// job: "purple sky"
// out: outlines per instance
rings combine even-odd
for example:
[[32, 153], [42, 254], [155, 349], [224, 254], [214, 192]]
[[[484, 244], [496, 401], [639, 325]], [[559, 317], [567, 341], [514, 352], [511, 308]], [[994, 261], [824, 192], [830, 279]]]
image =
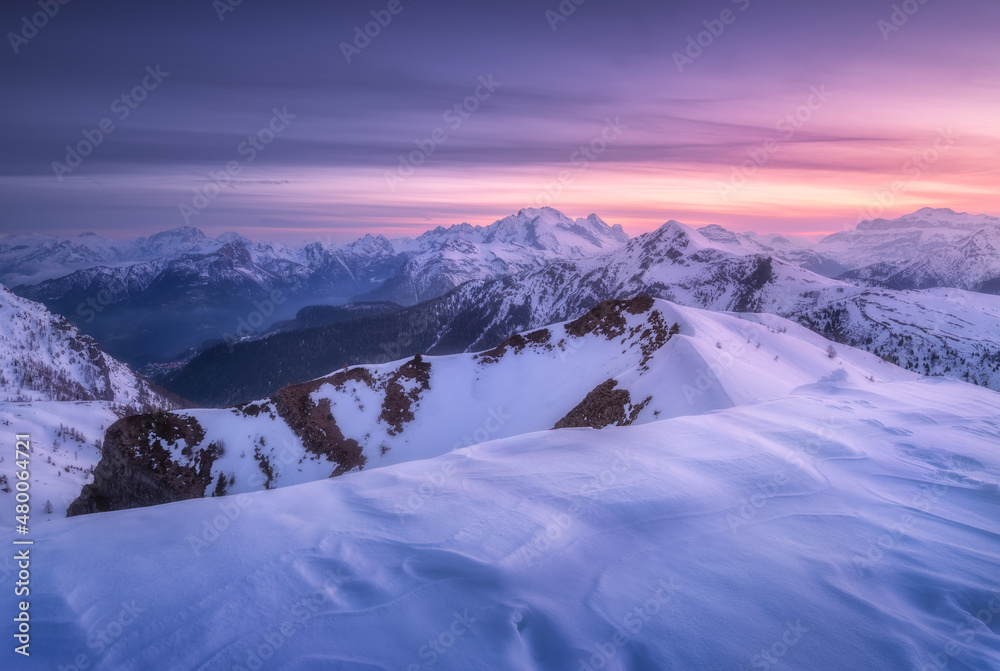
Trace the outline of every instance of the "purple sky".
[[[398, 235], [466, 221], [483, 225], [525, 206], [550, 204], [575, 217], [595, 212], [635, 234], [671, 219], [762, 232], [826, 233], [852, 226], [864, 215], [895, 216], [927, 205], [1000, 215], [997, 186], [1000, 182], [1000, 2], [913, 0], [904, 24], [890, 2], [757, 0], [658, 3], [587, 0], [563, 18], [557, 1], [441, 3], [400, 0], [397, 15], [385, 14], [389, 0], [357, 3], [285, 3], [245, 0], [220, 19], [211, 1], [69, 3], [26, 41], [12, 36], [39, 7], [34, 1], [5, 2], [0, 21], [5, 34], [0, 165], [0, 233], [35, 231], [135, 236], [190, 223], [212, 234], [232, 229], [254, 238], [347, 240], [369, 231]], [[348, 63], [341, 47], [374, 11], [392, 18]], [[66, 146], [88, 142], [83, 132], [102, 141], [69, 173]], [[242, 143], [271, 125], [258, 140], [260, 151]], [[138, 86], [141, 102], [119, 98]], [[286, 110], [295, 118], [273, 120], [273, 109]], [[110, 133], [96, 131], [104, 118], [114, 125]], [[146, 71], [160, 66], [160, 83]]]

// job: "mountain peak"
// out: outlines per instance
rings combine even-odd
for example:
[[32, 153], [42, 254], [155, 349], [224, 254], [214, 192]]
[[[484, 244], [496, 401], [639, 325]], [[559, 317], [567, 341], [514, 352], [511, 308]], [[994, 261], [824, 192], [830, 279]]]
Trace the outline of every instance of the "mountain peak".
[[857, 231], [886, 231], [900, 229], [937, 229], [974, 230], [988, 226], [1000, 226], [1000, 218], [987, 215], [979, 215], [956, 211], [949, 208], [938, 208], [924, 207], [914, 212], [892, 219], [879, 218], [860, 222], [857, 226]]
[[173, 238], [184, 240], [205, 240], [207, 236], [199, 228], [188, 226], [182, 226], [156, 233], [149, 236], [149, 241]]

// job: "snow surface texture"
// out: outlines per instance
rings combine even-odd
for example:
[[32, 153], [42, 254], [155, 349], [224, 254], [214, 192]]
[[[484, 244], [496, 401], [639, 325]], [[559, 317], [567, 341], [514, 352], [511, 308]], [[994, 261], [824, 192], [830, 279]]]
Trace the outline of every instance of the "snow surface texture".
[[[815, 382], [836, 372], [858, 385], [917, 377], [868, 353], [835, 345], [805, 328], [771, 314], [731, 315], [681, 307], [661, 300], [637, 299], [604, 303], [589, 314], [596, 316], [590, 332], [582, 333], [586, 319], [557, 325], [513, 339], [491, 352], [421, 358], [428, 375], [425, 385], [398, 375], [413, 362], [353, 367], [327, 378], [309, 393], [310, 404], [330, 415], [346, 441], [357, 441], [367, 468], [432, 457], [465, 445], [552, 428], [579, 407], [573, 426], [641, 423], [779, 398], [799, 386]], [[235, 494], [323, 479], [345, 470], [343, 465], [310, 451], [277, 410], [275, 401], [266, 399], [234, 408], [175, 411], [174, 415], [193, 418], [205, 432], [198, 445], [163, 440], [173, 462], [198, 462], [200, 448], [215, 444], [224, 451], [211, 465], [212, 482], [228, 482], [227, 493]], [[401, 400], [407, 407], [401, 414], [385, 411]], [[611, 380], [610, 394], [596, 393]], [[209, 484], [203, 493], [210, 497], [215, 488]], [[394, 379], [401, 388], [392, 392]]]
[[[860, 383], [837, 371], [778, 399], [620, 428], [545, 431], [484, 443], [440, 456], [274, 491], [54, 521], [38, 527], [32, 554], [32, 669], [83, 663], [95, 670], [368, 669], [817, 669], [1000, 669], [1000, 521], [1000, 395], [947, 378]], [[0, 572], [3, 611], [14, 612], [14, 571], [9, 554]], [[16, 668], [9, 643], [2, 651], [4, 668]]]

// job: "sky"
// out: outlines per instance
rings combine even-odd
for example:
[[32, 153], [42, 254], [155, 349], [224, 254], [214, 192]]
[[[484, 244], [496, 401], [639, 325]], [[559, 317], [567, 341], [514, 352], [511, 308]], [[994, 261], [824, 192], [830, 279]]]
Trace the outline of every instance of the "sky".
[[278, 2], [263, 0], [90, 1], [7, 0], [0, 11], [0, 88], [0, 234], [38, 232], [132, 237], [189, 224], [214, 235], [231, 229], [254, 239], [346, 241], [367, 233], [411, 236], [438, 225], [487, 224], [524, 207], [549, 205], [577, 218], [593, 212], [637, 235], [670, 219], [764, 233], [822, 234], [851, 228], [864, 218], [897, 216], [928, 206], [999, 215], [1000, 153], [1000, 4], [991, 0], [908, 0], [900, 4], [875, 0], [736, 0], [664, 2], [581, 0]]

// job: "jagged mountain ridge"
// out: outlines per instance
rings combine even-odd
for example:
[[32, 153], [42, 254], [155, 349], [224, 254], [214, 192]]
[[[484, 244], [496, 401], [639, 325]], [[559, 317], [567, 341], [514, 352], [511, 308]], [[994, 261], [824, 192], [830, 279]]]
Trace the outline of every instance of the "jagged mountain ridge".
[[868, 350], [922, 374], [953, 376], [1000, 389], [997, 351], [1000, 347], [1000, 298], [954, 290], [898, 292], [861, 287], [826, 278], [763, 254], [736, 254], [718, 249], [704, 235], [671, 221], [654, 232], [639, 236], [603, 256], [572, 262], [558, 262], [542, 268], [487, 282], [470, 282], [443, 297], [403, 310], [332, 327], [302, 330], [240, 344], [232, 350], [218, 348], [202, 353], [164, 385], [207, 406], [234, 403], [272, 393], [280, 386], [316, 377], [330, 368], [418, 353], [443, 354], [488, 349], [512, 334], [576, 317], [606, 298], [644, 293], [690, 306], [718, 310], [773, 312], [796, 320], [839, 342]]
[[78, 514], [226, 493], [241, 493], [321, 479], [351, 471], [437, 456], [464, 444], [554, 428], [623, 426], [769, 400], [831, 375], [860, 384], [917, 377], [864, 351], [831, 348], [828, 340], [774, 315], [729, 315], [687, 308], [644, 296], [628, 300], [605, 301], [575, 320], [516, 335], [489, 351], [346, 368], [312, 381], [283, 388], [269, 398], [224, 409], [189, 410], [125, 418], [107, 430], [104, 454], [91, 484], [69, 511]]
[[913, 260], [877, 263], [843, 274], [843, 279], [896, 289], [922, 289], [940, 287], [950, 287], [983, 293], [1000, 294], [1000, 225], [980, 228], [967, 237], [953, 243], [925, 253]]
[[[133, 263], [122, 262], [85, 267], [59, 278], [16, 287], [18, 294], [44, 303], [96, 337], [114, 354], [136, 366], [165, 359], [209, 340], [241, 338], [264, 330], [274, 320], [291, 318], [298, 308], [317, 303], [347, 303], [354, 295], [365, 301], [392, 301], [407, 305], [438, 296], [471, 279], [494, 279], [563, 258], [576, 258], [610, 249], [627, 239], [620, 226], [611, 227], [594, 215], [575, 221], [550, 208], [524, 210], [484, 227], [465, 224], [429, 231], [415, 239], [390, 240], [382, 236], [367, 236], [347, 245], [328, 245], [317, 241], [300, 249], [250, 241], [231, 233], [212, 241], [195, 228], [157, 234], [164, 240], [178, 240], [170, 253], [166, 244], [151, 245], [146, 239], [116, 245], [102, 239], [88, 259], [101, 256], [119, 261], [130, 252], [142, 256], [155, 249], [164, 256]], [[0, 273], [5, 269], [5, 248], [0, 247]], [[55, 253], [44, 239], [40, 249]], [[14, 255], [14, 261], [22, 262], [25, 255]]]

